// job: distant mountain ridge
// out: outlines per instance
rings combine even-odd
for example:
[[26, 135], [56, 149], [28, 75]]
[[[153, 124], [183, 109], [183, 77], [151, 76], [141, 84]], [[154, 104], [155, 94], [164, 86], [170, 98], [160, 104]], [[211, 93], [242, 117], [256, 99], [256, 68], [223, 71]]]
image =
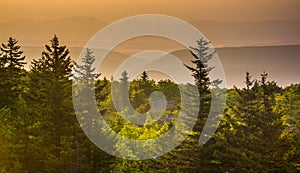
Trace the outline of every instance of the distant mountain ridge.
[[9, 36], [15, 37], [22, 45], [27, 46], [40, 46], [46, 44], [52, 38], [54, 34], [57, 34], [61, 41], [68, 45], [73, 46], [82, 46], [86, 42], [99, 30], [108, 24], [98, 19], [89, 17], [69, 17], [71, 18], [53, 19], [31, 19], [25, 18], [9, 22], [0, 23], [0, 42], [6, 41]]
[[292, 45], [300, 43], [300, 21], [288, 21], [270, 20], [265, 21], [239, 22], [230, 22], [208, 21], [191, 21], [190, 23], [200, 30], [205, 35], [218, 47], [233, 47], [254, 46], [261, 45], [259, 46], [276, 45]]
[[[300, 45], [288, 45], [284, 46], [259, 46], [237, 47], [216, 48], [216, 50], [222, 63], [227, 81], [226, 86], [230, 88], [235, 85], [239, 87], [243, 87], [244, 76], [247, 70], [252, 74], [254, 78], [259, 78], [261, 73], [265, 71], [269, 73], [269, 79], [277, 81], [280, 86], [286, 86], [292, 83], [299, 83], [300, 81], [299, 77], [300, 71]], [[100, 69], [101, 77], [107, 77], [109, 80], [111, 76], [122, 62], [130, 56], [119, 52], [113, 51], [105, 59]], [[24, 46], [23, 48], [27, 63], [26, 67], [28, 70], [31, 59], [40, 58], [41, 53], [45, 48], [41, 46], [37, 47], [28, 47]], [[184, 63], [191, 65], [189, 60], [193, 59], [189, 51], [185, 49], [173, 51], [169, 54], [171, 54], [178, 58]], [[78, 60], [78, 57], [83, 48], [79, 47], [69, 47], [71, 57], [74, 61]], [[157, 79], [161, 77], [159, 74], [154, 74], [150, 73], [150, 77]], [[135, 68], [134, 66], [127, 68]], [[143, 58], [138, 60], [144, 60]]]
[[[190, 21], [189, 23], [197, 28], [212, 42], [215, 47], [234, 47], [263, 45], [287, 45], [300, 44], [300, 21], [285, 21], [273, 20], [253, 22], [224, 22], [209, 20], [205, 21]], [[110, 24], [96, 18], [86, 17], [69, 17], [71, 18], [53, 19], [31, 19], [25, 18], [13, 21], [0, 23], [0, 41], [5, 42], [9, 36], [12, 36], [19, 40], [21, 45], [28, 46], [34, 46], [43, 45], [54, 36], [52, 35], [57, 34], [61, 41], [68, 46], [78, 46], [82, 47], [93, 35], [101, 29]]]

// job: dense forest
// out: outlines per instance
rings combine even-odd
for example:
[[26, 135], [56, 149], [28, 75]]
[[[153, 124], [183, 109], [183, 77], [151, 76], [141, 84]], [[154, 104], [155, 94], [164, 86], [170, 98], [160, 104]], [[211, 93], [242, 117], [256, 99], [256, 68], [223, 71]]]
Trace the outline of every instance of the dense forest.
[[[72, 99], [72, 85], [89, 84], [76, 87], [87, 92], [94, 91], [98, 109], [106, 121], [115, 132], [125, 137], [137, 140], [143, 140], [157, 137], [169, 130], [179, 116], [181, 97], [178, 85], [185, 88], [185, 92], [191, 92], [188, 86], [194, 84], [177, 84], [170, 80], [153, 81], [146, 71], [138, 78], [131, 80], [125, 70], [121, 79], [108, 80], [92, 68], [95, 58], [92, 50], [87, 49], [81, 65], [72, 61], [67, 47], [60, 44], [59, 39], [55, 35], [38, 58], [32, 60], [29, 71], [24, 69], [25, 59], [22, 49], [15, 38], [9, 38], [7, 43], [2, 43], [0, 55], [0, 173], [37, 173], [41, 172], [46, 173], [62, 172], [75, 173], [126, 172], [225, 172], [300, 172], [300, 84], [293, 84], [284, 88], [277, 85], [275, 81], [268, 81], [268, 73], [262, 72], [260, 79], [252, 79], [250, 72], [245, 74], [245, 88], [233, 88], [226, 91], [226, 102], [224, 114], [216, 132], [205, 145], [199, 145], [198, 140], [210, 110], [212, 86], [219, 86], [220, 80], [211, 81], [208, 76], [213, 67], [208, 67], [206, 63], [213, 57], [214, 52], [208, 53], [208, 47], [209, 43], [202, 39], [198, 39], [198, 47], [191, 49], [193, 66], [186, 66], [194, 78], [199, 94], [200, 108], [195, 125], [183, 142], [173, 150], [161, 156], [145, 160], [131, 160], [115, 157], [101, 150], [86, 137], [76, 117]], [[117, 111], [114, 104], [124, 104], [122, 94], [126, 93], [129, 85], [129, 102], [138, 113], [146, 113], [150, 110], [149, 96], [155, 91], [163, 92], [167, 101], [165, 110], [159, 120], [143, 125], [139, 125], [126, 121], [122, 116], [123, 111]], [[120, 152], [133, 153], [126, 145], [113, 146]], [[115, 90], [120, 93], [113, 98], [110, 90]], [[81, 104], [89, 104], [84, 99]], [[219, 87], [222, 92], [226, 90]]]

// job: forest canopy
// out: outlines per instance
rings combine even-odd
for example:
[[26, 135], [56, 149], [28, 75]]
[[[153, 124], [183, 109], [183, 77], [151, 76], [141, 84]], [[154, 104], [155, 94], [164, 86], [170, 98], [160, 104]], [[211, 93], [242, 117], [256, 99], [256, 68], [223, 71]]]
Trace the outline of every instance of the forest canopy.
[[[67, 46], [61, 44], [56, 34], [45, 47], [40, 57], [33, 60], [28, 71], [23, 68], [27, 58], [23, 54], [22, 48], [14, 38], [10, 37], [7, 42], [1, 44], [0, 57], [0, 172], [7, 173], [28, 172], [69, 172], [73, 173], [88, 172], [94, 173], [107, 172], [247, 172], [300, 172], [300, 84], [292, 84], [284, 88], [277, 85], [276, 81], [269, 81], [267, 72], [262, 72], [260, 79], [252, 79], [251, 74], [246, 71], [244, 88], [233, 88], [226, 91], [226, 106], [221, 121], [215, 133], [205, 145], [199, 145], [199, 137], [207, 119], [211, 106], [212, 86], [217, 87], [223, 81], [217, 80], [212, 80], [207, 76], [214, 67], [208, 67], [206, 63], [215, 56], [213, 52], [207, 52], [208, 42], [201, 38], [198, 40], [198, 47], [191, 48], [192, 60], [192, 66], [185, 65], [195, 80], [195, 84], [177, 84], [171, 80], [154, 81], [145, 70], [139, 78], [131, 79], [125, 70], [120, 79], [110, 80], [98, 74], [92, 66], [96, 58], [91, 49], [87, 49], [82, 63], [78, 64], [73, 61]], [[77, 88], [87, 93], [93, 91], [98, 110], [114, 132], [124, 137], [136, 140], [142, 140], [156, 138], [171, 129], [180, 115], [181, 107], [181, 87], [187, 93], [191, 92], [189, 85], [195, 85], [199, 93], [199, 103], [200, 107], [195, 125], [183, 142], [173, 150], [163, 155], [144, 160], [134, 160], [122, 159], [111, 155], [100, 149], [88, 139], [77, 119], [72, 100], [72, 94], [78, 91], [72, 91], [72, 85], [79, 85], [85, 83]], [[142, 125], [126, 121], [121, 114], [126, 114], [126, 105], [120, 105], [124, 111], [115, 110], [115, 102], [123, 104], [127, 93], [129, 102], [136, 112], [146, 114], [152, 108], [148, 98], [155, 90], [163, 93], [167, 101], [162, 116], [154, 121], [150, 121], [156, 118], [149, 115]], [[117, 152], [131, 153], [135, 157], [132, 150], [124, 144], [115, 146]], [[111, 90], [116, 90], [117, 94], [112, 99]], [[89, 104], [88, 100], [82, 100], [82, 104]], [[136, 113], [132, 113], [132, 118], [138, 118]], [[219, 88], [221, 93], [226, 90]], [[109, 144], [114, 141], [105, 141]]]

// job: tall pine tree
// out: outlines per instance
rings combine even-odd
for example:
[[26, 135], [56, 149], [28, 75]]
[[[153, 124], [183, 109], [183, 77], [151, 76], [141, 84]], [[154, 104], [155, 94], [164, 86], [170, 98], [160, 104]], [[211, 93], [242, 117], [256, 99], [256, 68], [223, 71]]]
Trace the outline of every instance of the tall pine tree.
[[28, 95], [28, 101], [31, 107], [31, 113], [35, 118], [38, 125], [36, 130], [40, 132], [35, 138], [37, 143], [37, 147], [42, 148], [39, 152], [38, 157], [33, 158], [33, 162], [35, 170], [32, 172], [68, 172], [73, 168], [72, 161], [75, 154], [72, 149], [74, 143], [74, 123], [77, 122], [75, 118], [72, 103], [72, 99], [71, 82], [70, 78], [72, 74], [73, 63], [69, 55], [69, 51], [65, 46], [61, 46], [56, 35], [50, 41], [50, 45], [45, 45], [46, 50], [42, 52], [41, 58], [32, 61], [31, 70], [29, 77], [30, 79], [28, 87], [29, 88]]
[[163, 166], [164, 168], [168, 167], [171, 172], [211, 172], [210, 162], [212, 153], [209, 149], [208, 144], [200, 147], [199, 142], [200, 135], [208, 116], [210, 107], [211, 93], [211, 86], [217, 86], [222, 81], [218, 80], [211, 81], [209, 77], [209, 73], [215, 68], [209, 66], [208, 63], [215, 55], [215, 51], [209, 48], [210, 42], [201, 37], [197, 42], [197, 47], [191, 47], [190, 52], [193, 58], [191, 61], [194, 64], [191, 66], [184, 64], [187, 69], [190, 70], [195, 81], [195, 84], [179, 85], [181, 92], [185, 92], [185, 94], [189, 98], [185, 98], [187, 102], [183, 104], [190, 106], [190, 110], [184, 110], [181, 107], [182, 116], [188, 119], [194, 116], [195, 112], [197, 112], [197, 119], [195, 124], [189, 136], [177, 147], [172, 151], [166, 154], [159, 159], [159, 161]]
[[[79, 100], [75, 101], [78, 103], [74, 106], [78, 106], [76, 109], [76, 113], [88, 119], [91, 113], [90, 111], [93, 105], [91, 101], [96, 99], [99, 110], [103, 116], [106, 110], [103, 103], [107, 97], [108, 94], [105, 89], [108, 83], [106, 79], [103, 80], [97, 79], [100, 75], [100, 74], [95, 73], [95, 69], [93, 65], [95, 58], [92, 50], [87, 48], [84, 56], [80, 64], [75, 64], [74, 69], [73, 94], [75, 94]], [[101, 150], [92, 143], [86, 136], [83, 132], [81, 128], [84, 124], [75, 124], [74, 129], [75, 147], [73, 151], [76, 153], [76, 163], [73, 170], [75, 172], [96, 172], [104, 169], [108, 167], [111, 160], [111, 156]], [[93, 119], [92, 121], [97, 121]]]

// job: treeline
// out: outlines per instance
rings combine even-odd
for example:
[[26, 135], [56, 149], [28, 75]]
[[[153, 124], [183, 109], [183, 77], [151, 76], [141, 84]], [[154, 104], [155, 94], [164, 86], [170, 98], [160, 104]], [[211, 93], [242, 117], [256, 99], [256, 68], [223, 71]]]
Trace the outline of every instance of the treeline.
[[[181, 94], [178, 85], [170, 80], [153, 81], [145, 71], [139, 78], [130, 81], [127, 72], [123, 72], [121, 79], [110, 81], [105, 78], [99, 79], [100, 74], [95, 73], [92, 65], [95, 60], [92, 50], [88, 49], [82, 63], [77, 64], [72, 61], [67, 47], [60, 45], [58, 38], [54, 36], [49, 45], [45, 45], [45, 50], [41, 53], [41, 57], [32, 61], [29, 70], [24, 70], [25, 58], [16, 39], [9, 38], [8, 42], [1, 45], [0, 64], [0, 172], [26, 172], [30, 173], [43, 172], [68, 172], [75, 173], [88, 172], [92, 173], [109, 172], [254, 172], [300, 172], [300, 84], [292, 85], [284, 88], [278, 87], [275, 81], [268, 81], [266, 73], [262, 73], [260, 79], [252, 80], [248, 72], [245, 78], [245, 87], [227, 90], [225, 111], [216, 132], [210, 140], [204, 145], [199, 145], [198, 140], [210, 110], [212, 86], [219, 86], [220, 80], [211, 81], [208, 77], [209, 72], [214, 69], [207, 66], [207, 62], [212, 58], [214, 53], [208, 49], [208, 42], [203, 39], [198, 40], [198, 46], [191, 51], [194, 58], [192, 61], [195, 66], [186, 66], [195, 80], [200, 97], [200, 109], [196, 123], [189, 135], [181, 144], [169, 153], [146, 160], [127, 160], [112, 156], [101, 150], [87, 138], [77, 120], [72, 100], [72, 85], [91, 84], [91, 88], [77, 87], [88, 92], [90, 88], [95, 94], [95, 99], [98, 106], [98, 110], [114, 131], [120, 135], [131, 139], [140, 140], [155, 138], [168, 131], [176, 121], [181, 110]], [[152, 108], [148, 98], [155, 91], [163, 92], [167, 101], [166, 109], [157, 121], [143, 125], [137, 125], [124, 120], [121, 115], [129, 112], [116, 110], [116, 105], [125, 108], [124, 102], [129, 85], [129, 102], [138, 113], [146, 113]], [[115, 146], [117, 152], [132, 153], [126, 145]], [[186, 93], [192, 92], [189, 88], [189, 84], [180, 84]], [[117, 93], [112, 98], [111, 89]], [[132, 113], [133, 118], [139, 114]], [[83, 99], [82, 104], [88, 104]], [[225, 90], [217, 87], [221, 92]]]

